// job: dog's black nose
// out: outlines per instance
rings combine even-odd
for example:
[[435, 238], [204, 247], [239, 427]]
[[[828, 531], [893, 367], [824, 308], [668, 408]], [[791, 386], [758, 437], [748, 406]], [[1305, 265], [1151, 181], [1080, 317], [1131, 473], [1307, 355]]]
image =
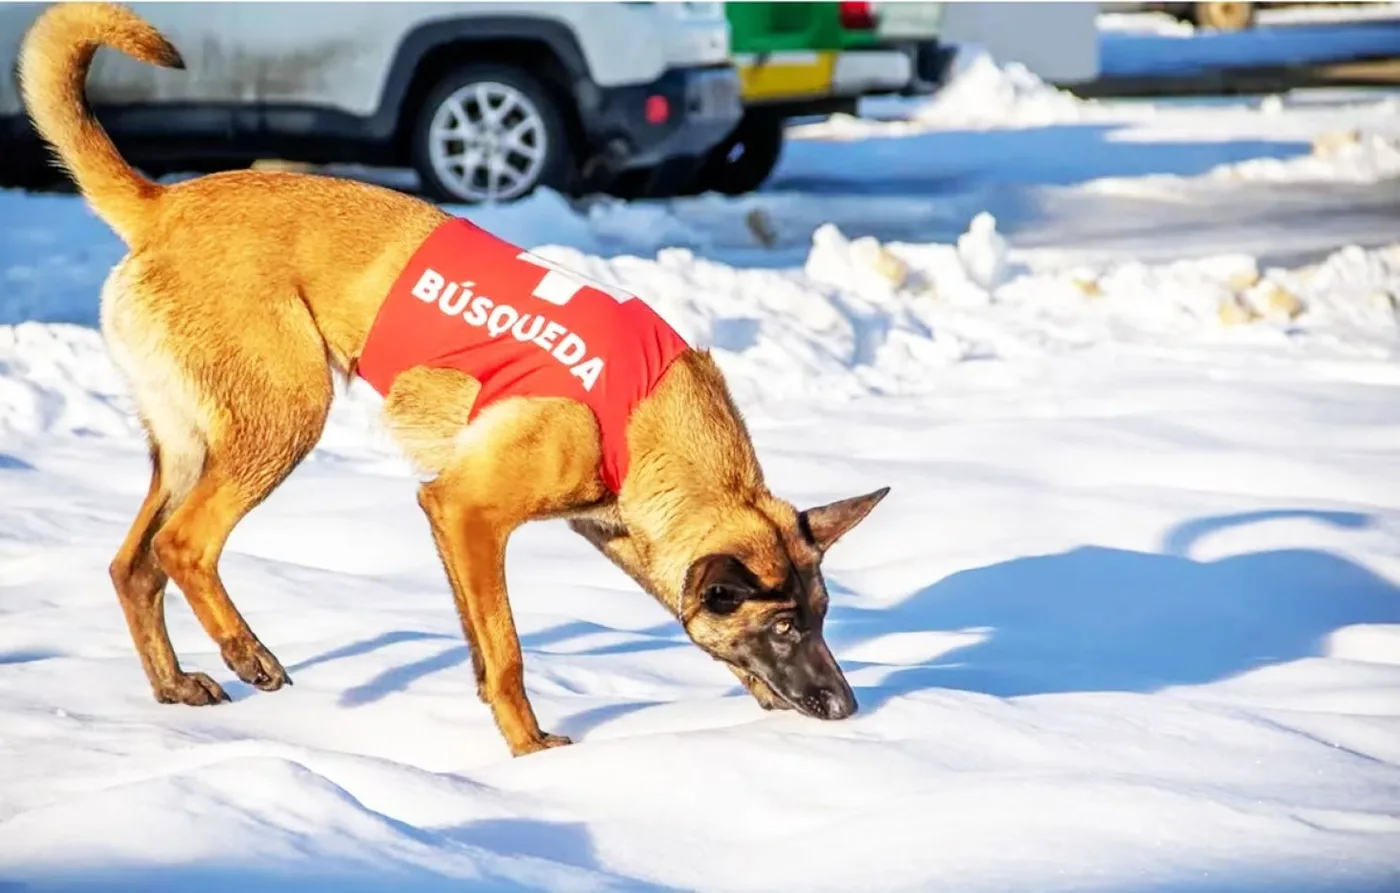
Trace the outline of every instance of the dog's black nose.
[[826, 717], [831, 720], [839, 720], [849, 717], [857, 711], [858, 707], [855, 697], [848, 687], [843, 687], [843, 690], [825, 689], [820, 692], [820, 697], [823, 704]]

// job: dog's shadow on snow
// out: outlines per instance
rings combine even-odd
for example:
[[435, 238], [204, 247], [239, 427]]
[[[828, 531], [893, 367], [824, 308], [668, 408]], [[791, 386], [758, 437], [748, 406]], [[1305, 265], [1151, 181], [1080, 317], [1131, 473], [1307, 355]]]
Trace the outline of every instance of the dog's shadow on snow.
[[[1083, 691], [1154, 691], [1164, 687], [1208, 683], [1261, 667], [1322, 654], [1328, 634], [1352, 624], [1400, 623], [1400, 588], [1344, 557], [1321, 549], [1293, 548], [1235, 554], [1212, 561], [1190, 558], [1193, 546], [1214, 532], [1275, 520], [1302, 519], [1345, 529], [1369, 528], [1374, 520], [1364, 514], [1296, 509], [1207, 517], [1171, 529], [1156, 553], [1086, 545], [1062, 553], [1018, 558], [951, 574], [891, 606], [872, 608], [844, 604], [839, 580], [827, 580], [835, 596], [825, 634], [855, 687], [864, 714], [894, 698], [934, 688], [974, 691], [1001, 697]], [[442, 648], [411, 662], [392, 666], [340, 695], [342, 706], [359, 706], [408, 688], [417, 679], [468, 664], [469, 652], [459, 637], [440, 633], [396, 631], [336, 649], [287, 668], [292, 672], [410, 640], [441, 640]], [[640, 631], [633, 641], [568, 651], [580, 655], [692, 647], [671, 622]], [[626, 701], [603, 705], [560, 721], [558, 730], [575, 737], [652, 703]], [[527, 655], [603, 628], [577, 620], [520, 637]], [[732, 695], [750, 697], [736, 684]]]
[[[1373, 519], [1358, 513], [1287, 510], [1212, 517], [1182, 525], [1165, 536], [1161, 554], [1085, 545], [1063, 553], [1020, 558], [953, 574], [886, 608], [838, 607], [830, 611], [827, 636], [837, 654], [868, 655], [872, 662], [841, 658], [847, 671], [868, 681], [855, 687], [863, 709], [875, 709], [892, 698], [930, 688], [970, 690], [1002, 697], [1076, 691], [1144, 691], [1216, 681], [1256, 668], [1322, 654], [1326, 636], [1344, 625], [1400, 622], [1400, 588], [1344, 557], [1319, 549], [1295, 548], [1237, 554], [1207, 562], [1188, 557], [1193, 545], [1214, 531], [1282, 518], [1304, 518], [1343, 528], [1369, 527]], [[882, 661], [877, 640], [888, 636], [901, 661], [896, 667]], [[867, 679], [889, 669], [878, 683]]]
[[[355, 657], [405, 642], [438, 641], [445, 643], [441, 649], [416, 660], [387, 667], [361, 684], [345, 689], [338, 699], [340, 706], [355, 707], [378, 701], [395, 693], [406, 690], [416, 681], [438, 672], [469, 664], [470, 653], [461, 636], [432, 632], [395, 630], [343, 646], [286, 666], [291, 675], [324, 663]], [[536, 650], [586, 634], [605, 631], [605, 627], [582, 621], [561, 624], [538, 632], [519, 635], [525, 652]], [[578, 653], [592, 656], [680, 647], [675, 641], [662, 638], [670, 631], [663, 625], [641, 632], [644, 637], [633, 641], [586, 649]], [[645, 705], [620, 704], [600, 707], [573, 718], [572, 734]], [[26, 659], [27, 655], [20, 655], [17, 660]]]
[[[29, 463], [15, 456], [3, 453], [0, 453], [0, 471], [33, 471], [34, 467]], [[3, 893], [3, 888], [0, 888], [0, 893]]]

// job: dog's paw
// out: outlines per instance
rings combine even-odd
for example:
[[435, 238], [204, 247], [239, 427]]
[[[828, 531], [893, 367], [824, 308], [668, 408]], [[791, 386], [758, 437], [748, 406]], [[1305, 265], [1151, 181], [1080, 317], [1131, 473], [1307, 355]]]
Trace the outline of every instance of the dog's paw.
[[205, 673], [195, 672], [176, 675], [170, 682], [156, 686], [154, 692], [156, 700], [161, 703], [176, 703], [194, 706], [204, 706], [230, 701], [229, 697], [219, 685]]
[[520, 746], [512, 748], [513, 756], [519, 757], [544, 750], [569, 745], [573, 743], [568, 737], [546, 733], [542, 733], [538, 738], [531, 739]]
[[241, 639], [226, 643], [221, 649], [222, 657], [229, 668], [243, 681], [264, 691], [274, 691], [291, 684], [291, 680], [277, 658], [264, 646], [255, 640]]

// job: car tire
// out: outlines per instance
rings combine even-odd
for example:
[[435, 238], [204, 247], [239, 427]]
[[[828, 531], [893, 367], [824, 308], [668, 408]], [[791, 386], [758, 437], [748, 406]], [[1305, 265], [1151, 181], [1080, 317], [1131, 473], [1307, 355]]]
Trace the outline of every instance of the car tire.
[[1192, 21], [1198, 27], [1223, 32], [1243, 31], [1251, 27], [1254, 23], [1256, 11], [1255, 4], [1250, 2], [1197, 2], [1192, 4]]
[[780, 159], [784, 142], [784, 119], [778, 115], [747, 112], [733, 132], [708, 152], [696, 175], [691, 191], [696, 193], [714, 191], [729, 195], [741, 195], [758, 189], [769, 177]]
[[572, 172], [572, 150], [560, 100], [538, 78], [515, 66], [482, 62], [457, 68], [440, 79], [429, 91], [414, 120], [411, 138], [411, 161], [426, 195], [441, 202], [475, 204], [492, 201], [506, 203], [525, 197], [541, 185], [566, 192]]

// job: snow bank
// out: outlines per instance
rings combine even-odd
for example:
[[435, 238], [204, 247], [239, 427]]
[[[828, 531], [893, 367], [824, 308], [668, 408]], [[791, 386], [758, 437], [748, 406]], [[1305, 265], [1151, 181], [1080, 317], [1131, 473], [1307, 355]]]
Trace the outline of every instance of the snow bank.
[[822, 122], [789, 128], [792, 134], [799, 137], [852, 139], [875, 135], [899, 135], [936, 129], [965, 130], [1039, 127], [1080, 122], [1109, 114], [1110, 105], [1080, 98], [1067, 91], [1051, 86], [1019, 62], [1000, 64], [988, 53], [977, 46], [960, 47], [948, 79], [933, 95], [918, 98], [874, 97], [861, 101], [862, 118], [839, 113]]
[[1312, 153], [1287, 159], [1259, 158], [1213, 168], [1206, 176], [1213, 180], [1284, 183], [1348, 182], [1365, 184], [1400, 177], [1400, 139], [1376, 133], [1363, 134], [1355, 131], [1322, 134], [1314, 140]]
[[1100, 12], [1096, 19], [1096, 24], [1100, 32], [1117, 32], [1135, 34], [1151, 34], [1159, 36], [1189, 37], [1195, 34], [1195, 28], [1192, 23], [1164, 12]]
[[[297, 762], [269, 755], [235, 757], [157, 778], [121, 784], [29, 811], [5, 824], [0, 835], [15, 845], [0, 862], [10, 877], [34, 881], [37, 887], [141, 889], [225, 888], [254, 882], [260, 889], [279, 880], [300, 889], [348, 891], [416, 888], [425, 881], [454, 882], [471, 889], [591, 891], [615, 888], [596, 873], [531, 857], [507, 857], [405, 824], [369, 808], [344, 789]], [[84, 864], [68, 864], [64, 857], [77, 837], [91, 842]]]
[[1082, 120], [1087, 110], [1097, 105], [1049, 85], [1022, 64], [1013, 62], [1001, 65], [984, 50], [960, 50], [955, 59], [953, 72], [945, 85], [914, 111], [914, 119], [925, 124], [949, 128], [973, 129], [1002, 126], [1038, 126]]
[[[1352, 246], [1305, 270], [1259, 270], [1250, 255], [1226, 256], [1158, 265], [1131, 263], [1034, 273], [1013, 270], [991, 214], [980, 214], [957, 245], [880, 244], [872, 238], [849, 240], [832, 224], [818, 229], [802, 270], [738, 269], [673, 248], [650, 260], [627, 255], [609, 259], [556, 245], [536, 246], [536, 251], [593, 277], [637, 291], [694, 344], [713, 348], [739, 400], [754, 406], [774, 400], [851, 398], [869, 393], [926, 393], [938, 388], [938, 369], [967, 360], [1009, 360], [1127, 340], [1163, 343], [1178, 339], [1324, 343], [1345, 350], [1396, 350], [1396, 301], [1400, 291], [1400, 246], [1369, 252]], [[68, 323], [24, 322], [0, 327], [0, 435], [114, 435], [133, 431], [123, 388], [94, 329]], [[357, 449], [373, 427], [378, 397], [358, 380], [333, 414], [323, 448]], [[101, 277], [95, 264], [81, 289], [67, 266], [54, 266], [61, 294], [86, 294], [89, 319]], [[0, 311], [12, 317], [22, 312], [0, 301]], [[32, 299], [21, 292], [21, 309]], [[78, 317], [76, 301], [66, 309]]]
[[[832, 224], [818, 228], [802, 270], [743, 269], [698, 257], [688, 249], [666, 249], [651, 259], [628, 255], [606, 258], [572, 247], [534, 244], [534, 250], [597, 279], [623, 286], [644, 297], [693, 344], [713, 348], [739, 399], [748, 404], [803, 398], [842, 399], [871, 393], [920, 394], [937, 387], [936, 370], [969, 359], [1006, 359], [1079, 349], [1113, 341], [1180, 339], [1287, 340], [1389, 350], [1397, 345], [1395, 302], [1400, 293], [1400, 250], [1343, 249], [1313, 269], [1260, 271], [1252, 256], [1221, 256], [1154, 266], [1134, 262], [1029, 273], [1012, 265], [994, 217], [983, 212], [954, 244], [881, 243], [871, 238], [849, 240]], [[5, 273], [12, 286], [0, 299], [0, 319], [19, 320], [29, 313], [70, 322], [14, 322], [0, 327], [0, 435], [112, 435], [132, 430], [126, 398], [93, 325], [101, 279], [120, 247], [97, 238], [78, 260], [38, 228], [27, 229], [36, 245], [53, 244], [58, 260], [36, 248], [13, 257]], [[372, 428], [378, 396], [357, 380], [328, 428], [326, 447], [352, 449]], [[95, 228], [78, 203], [68, 199], [68, 232]], [[544, 232], [569, 232], [557, 223], [543, 227]]]

